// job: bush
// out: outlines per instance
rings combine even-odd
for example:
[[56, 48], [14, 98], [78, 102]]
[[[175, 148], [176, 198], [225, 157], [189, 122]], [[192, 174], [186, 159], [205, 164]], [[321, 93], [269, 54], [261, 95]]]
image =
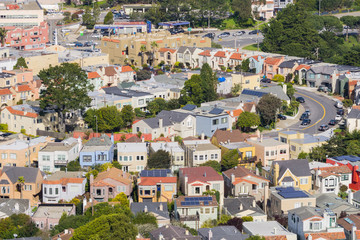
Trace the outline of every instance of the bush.
[[280, 75], [281, 74], [277, 74], [273, 77], [272, 81], [279, 82], [284, 82], [285, 80], [284, 76]]
[[26, 129], [21, 129], [21, 133], [24, 134], [26, 134]]
[[8, 125], [6, 124], [0, 124], [0, 131], [8, 131]]

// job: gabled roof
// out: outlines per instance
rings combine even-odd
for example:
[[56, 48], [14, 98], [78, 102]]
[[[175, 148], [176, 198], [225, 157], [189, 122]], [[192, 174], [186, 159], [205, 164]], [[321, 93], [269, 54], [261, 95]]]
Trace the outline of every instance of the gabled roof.
[[[340, 217], [337, 221], [338, 224], [342, 227], [348, 231], [351, 231], [353, 226], [357, 227], [358, 230], [360, 227], [360, 215], [356, 214], [352, 214], [345, 217], [341, 218]], [[349, 221], [350, 220], [352, 221]]]
[[295, 66], [296, 62], [295, 60], [290, 60], [292, 61], [286, 61], [282, 62], [279, 66], [279, 68], [293, 68]]
[[[132, 213], [135, 215], [138, 213], [145, 212], [145, 207], [146, 209], [146, 211], [150, 213], [153, 213], [167, 219], [170, 219], [169, 215], [168, 210], [167, 202], [132, 202], [130, 208]], [[161, 209], [162, 207], [162, 211]]]
[[180, 170], [183, 174], [183, 176], [187, 176], [188, 178], [188, 182], [189, 184], [194, 182], [197, 181], [205, 182], [212, 181], [223, 181], [223, 180], [222, 176], [217, 173], [212, 167], [204, 166], [202, 166], [200, 167], [180, 168]]
[[169, 183], [177, 183], [177, 177], [141, 177], [139, 182], [138, 185], [141, 186], [154, 186], [158, 184]]
[[190, 233], [185, 229], [184, 228], [171, 225], [167, 225], [156, 229], [150, 232], [150, 234], [152, 237], [152, 239], [159, 239], [159, 235], [161, 234], [162, 235], [164, 240], [171, 240], [175, 238], [177, 240], [200, 240], [202, 239], [198, 236], [194, 236]]
[[334, 175], [348, 174], [352, 172], [348, 167], [347, 165], [342, 165], [340, 166], [334, 166], [318, 168], [318, 170], [321, 170], [321, 173], [318, 175], [325, 178], [326, 177]]
[[243, 104], [243, 110], [247, 112], [249, 112], [253, 109], [252, 108], [256, 106], [254, 102], [247, 102]]
[[36, 183], [36, 179], [40, 171], [38, 168], [20, 167], [14, 167], [4, 166], [1, 172], [1, 176], [4, 174], [8, 176], [8, 177], [12, 183], [16, 183], [18, 181], [19, 177], [23, 176], [25, 180], [25, 183]]
[[308, 70], [312, 67], [311, 66], [303, 64], [301, 64], [295, 69], [298, 71], [302, 69], [304, 69]]
[[236, 110], [232, 110], [226, 111], [229, 115], [233, 117], [237, 117], [241, 115], [240, 114], [244, 111], [241, 109], [234, 109]]
[[230, 58], [231, 59], [238, 60], [242, 60], [241, 53], [233, 53]]
[[119, 182], [126, 184], [130, 184], [132, 183], [131, 176], [130, 174], [114, 167], [107, 170], [108, 171], [100, 172], [94, 181], [94, 184], [98, 182], [102, 181], [108, 178], [112, 179]]
[[192, 55], [195, 51], [196, 50], [199, 48], [194, 47], [180, 46], [177, 51], [177, 53], [183, 53], [187, 50], [189, 50], [191, 53]]
[[289, 214], [295, 214], [303, 221], [310, 218], [315, 217], [319, 218], [323, 218], [323, 214], [322, 216], [323, 210], [320, 209], [319, 211], [316, 210], [317, 208], [309, 206], [303, 206], [298, 208], [289, 210]]
[[[239, 213], [251, 210], [257, 214], [266, 215], [264, 211], [258, 206], [256, 205], [256, 201], [254, 197], [252, 196], [241, 196], [243, 197], [229, 198], [224, 198], [224, 206], [231, 215], [234, 216]], [[242, 205], [242, 209], [240, 209], [241, 204]], [[255, 206], [254, 208], [254, 204], [255, 202]]]
[[31, 91], [31, 89], [29, 85], [25, 84], [21, 85], [18, 85], [12, 88], [17, 92], [20, 92]]
[[134, 70], [129, 66], [122, 66], [121, 68], [121, 72], [134, 72]]
[[217, 53], [213, 56], [215, 57], [218, 57], [225, 58], [226, 56], [224, 51], [220, 51], [216, 52]]
[[283, 60], [281, 58], [277, 58], [269, 57], [265, 59], [265, 64], [273, 65], [277, 65], [281, 63], [280, 62]]
[[187, 117], [192, 114], [188, 113], [175, 111], [170, 111], [164, 110], [159, 113], [158, 114], [156, 117], [144, 119], [141, 121], [144, 121], [150, 128], [154, 129], [159, 128], [159, 120], [162, 119], [163, 121], [163, 125], [164, 127], [173, 125], [176, 123], [180, 123]]
[[228, 141], [232, 142], [230, 143], [237, 142], [244, 142], [247, 138], [251, 137], [251, 135], [246, 133], [241, 132], [239, 129], [231, 130], [223, 130], [217, 129], [213, 135], [211, 139], [216, 138], [218, 143], [222, 142], [224, 143]]
[[355, 108], [352, 108], [350, 112], [349, 113], [347, 118], [356, 119], [360, 119], [360, 110]]
[[259, 59], [263, 59], [263, 57], [259, 55], [254, 56], [250, 57], [251, 58], [252, 58], [258, 62], [259, 62]]
[[0, 95], [10, 95], [13, 93], [8, 89], [10, 88], [2, 88], [4, 89], [0, 89]]
[[115, 67], [111, 66], [107, 66], [109, 67], [105, 67], [105, 75], [108, 76], [113, 76], [117, 74], [116, 69], [115, 71]]
[[314, 240], [318, 239], [325, 240], [323, 239], [330, 240], [337, 240], [346, 239], [346, 237], [344, 231], [340, 232], [329, 232], [311, 233], [305, 233], [305, 239], [308, 239], [309, 237], [309, 235], [311, 235], [311, 239]]
[[10, 216], [14, 214], [26, 213], [30, 208], [30, 200], [28, 199], [10, 199], [0, 198], [0, 215], [4, 214], [8, 215], [6, 217]]
[[105, 134], [104, 134], [99, 137], [94, 137], [89, 140], [89, 141], [84, 144], [84, 146], [109, 146], [113, 145], [112, 141], [111, 141], [110, 137]]
[[279, 164], [279, 178], [277, 179], [281, 179], [284, 173], [289, 169], [295, 176], [300, 177], [311, 176], [310, 168], [309, 167], [308, 160], [306, 159], [299, 159], [295, 160], [290, 160], [274, 161], [272, 165]]
[[202, 239], [208, 239], [209, 234], [210, 230], [212, 234], [211, 240], [244, 240], [248, 238], [250, 236], [247, 234], [243, 234], [234, 226], [216, 226], [218, 227], [208, 228], [202, 228], [198, 229], [199, 234], [204, 238]]
[[15, 115], [24, 116], [32, 118], [36, 118], [40, 115], [36, 114], [38, 113], [25, 111], [14, 109], [17, 108], [22, 105], [18, 105], [16, 106], [9, 106], [5, 108], [12, 114]]
[[166, 52], [175, 53], [176, 51], [176, 49], [166, 48], [161, 48], [157, 51], [160, 52]]
[[201, 56], [206, 56], [210, 57], [211, 55], [211, 51], [210, 50], [206, 50], [198, 54]]
[[231, 179], [231, 177], [234, 173], [235, 178], [243, 178], [249, 176], [251, 176], [265, 181], [269, 182], [269, 180], [261, 176], [257, 175], [249, 170], [241, 166], [237, 166], [235, 167], [230, 169], [222, 173], [226, 176], [230, 179]]
[[88, 79], [100, 78], [100, 75], [96, 72], [88, 72]]
[[125, 140], [125, 142], [131, 143], [134, 142], [138, 143], [143, 141], [137, 136], [133, 136]]

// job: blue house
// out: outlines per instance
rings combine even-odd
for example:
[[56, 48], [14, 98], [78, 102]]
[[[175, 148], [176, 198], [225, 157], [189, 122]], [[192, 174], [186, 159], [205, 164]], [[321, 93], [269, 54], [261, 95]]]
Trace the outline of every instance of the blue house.
[[91, 139], [87, 142], [85, 143], [83, 148], [80, 152], [80, 154], [79, 158], [81, 167], [89, 167], [94, 165], [97, 164], [111, 163], [113, 161], [114, 155], [114, 143], [113, 134], [110, 139], [110, 137], [104, 134], [103, 135], [99, 137], [95, 137]]
[[197, 128], [196, 131], [198, 136], [200, 136], [203, 132], [205, 136], [210, 137], [214, 134], [217, 129], [223, 130], [227, 130], [231, 128], [231, 123], [229, 114], [224, 110], [216, 107], [209, 111], [205, 111], [203, 110], [197, 113], [196, 116], [196, 124]]
[[255, 73], [257, 74], [261, 73], [263, 69], [263, 65], [265, 60], [265, 57], [260, 55], [255, 55], [257, 56], [253, 56], [249, 58], [249, 68], [251, 69], [255, 69]]

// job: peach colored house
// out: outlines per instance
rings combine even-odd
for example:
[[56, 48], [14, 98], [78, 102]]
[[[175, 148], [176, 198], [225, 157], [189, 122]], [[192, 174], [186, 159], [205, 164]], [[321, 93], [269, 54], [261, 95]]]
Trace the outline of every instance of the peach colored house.
[[266, 76], [267, 78], [271, 79], [277, 74], [279, 74], [278, 69], [280, 64], [284, 61], [284, 57], [269, 57], [265, 59], [264, 66], [263, 65], [264, 69], [263, 72]]
[[49, 230], [53, 229], [55, 226], [59, 224], [60, 219], [63, 215], [64, 213], [68, 216], [77, 214], [76, 213], [76, 208], [74, 204], [69, 204], [64, 203], [60, 204], [40, 204], [32, 217], [32, 221], [35, 222], [36, 225], [39, 229], [44, 230], [44, 229]]
[[158, 53], [157, 62], [165, 61], [163, 62], [167, 65], [174, 65], [176, 62], [176, 49], [166, 48], [161, 48], [157, 51]]
[[30, 141], [21, 137], [24, 136], [19, 134], [20, 138], [8, 140], [0, 143], [0, 155], [1, 153], [0, 162], [0, 169], [8, 166], [25, 167], [29, 166], [29, 160], [31, 165], [32, 166], [37, 166], [38, 158], [38, 152], [43, 148], [50, 142], [54, 142], [54, 139], [50, 137], [40, 137], [31, 139]]
[[164, 177], [141, 177], [138, 181], [138, 192], [139, 202], [171, 202], [175, 196], [177, 192], [177, 177], [169, 176]]
[[33, 81], [33, 74], [32, 70], [26, 69], [15, 69], [17, 70], [6, 71], [2, 71], [2, 73], [0, 75], [0, 87], [9, 87], [14, 86], [19, 83], [29, 82]]
[[4, 107], [12, 105], [12, 91], [10, 91], [10, 88], [3, 88], [1, 89], [0, 90], [0, 96], [1, 104], [1, 108], [5, 108]]
[[20, 186], [18, 182], [19, 177], [23, 177], [25, 181], [22, 190], [22, 199], [30, 199], [30, 205], [35, 206], [39, 201], [39, 195], [41, 191], [42, 186], [43, 178], [42, 172], [37, 168], [21, 167], [4, 167], [0, 172], [0, 198], [21, 199]]

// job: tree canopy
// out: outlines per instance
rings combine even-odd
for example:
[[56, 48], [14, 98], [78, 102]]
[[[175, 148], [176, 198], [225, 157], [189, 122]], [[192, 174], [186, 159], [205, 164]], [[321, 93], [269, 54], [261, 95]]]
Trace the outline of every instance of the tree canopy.
[[109, 11], [106, 15], [104, 19], [104, 24], [112, 24], [114, 21], [114, 17], [112, 11]]
[[116, 106], [108, 106], [95, 110], [97, 109], [92, 109], [92, 108], [86, 111], [84, 119], [89, 125], [91, 128], [95, 129], [97, 123], [98, 131], [101, 132], [110, 132], [119, 131], [122, 126], [124, 126], [124, 125], [121, 112], [117, 110]]
[[217, 172], [221, 172], [221, 164], [218, 162], [214, 160], [210, 160], [200, 165], [201, 166], [207, 166], [211, 167]]
[[223, 172], [234, 167], [238, 165], [239, 161], [239, 154], [237, 149], [227, 151], [225, 154], [223, 154], [221, 162]]
[[256, 108], [260, 115], [261, 121], [264, 126], [267, 126], [274, 122], [275, 122], [277, 113], [281, 107], [282, 106], [282, 102], [280, 99], [273, 95], [269, 94], [262, 96]]
[[170, 168], [171, 161], [171, 157], [169, 153], [166, 151], [162, 150], [158, 150], [157, 152], [150, 154], [150, 156], [148, 159], [148, 168], [153, 169], [166, 169]]
[[256, 129], [260, 124], [260, 118], [257, 114], [248, 112], [245, 112], [241, 113], [238, 119], [236, 124], [241, 130], [245, 132], [249, 132]]
[[12, 239], [14, 238], [14, 234], [17, 234], [17, 237], [21, 238], [34, 236], [40, 231], [36, 226], [34, 222], [32, 222], [30, 216], [29, 216], [25, 214], [14, 214], [9, 217], [1, 219], [0, 220], [0, 239]]
[[13, 68], [16, 69], [25, 68], [27, 69], [28, 67], [24, 58], [22, 57], [21, 57], [17, 59], [17, 63], [15, 64]]

